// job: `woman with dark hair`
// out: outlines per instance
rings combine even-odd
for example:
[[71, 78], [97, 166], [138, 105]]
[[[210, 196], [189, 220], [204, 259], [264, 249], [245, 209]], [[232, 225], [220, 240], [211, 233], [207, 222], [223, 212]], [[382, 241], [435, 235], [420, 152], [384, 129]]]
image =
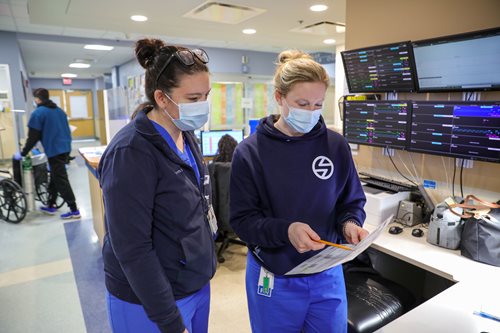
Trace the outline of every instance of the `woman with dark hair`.
[[221, 137], [221, 138], [218, 143], [218, 148], [216, 156], [215, 156], [213, 161], [216, 162], [231, 162], [234, 151], [238, 143], [231, 135], [227, 134], [226, 134]]
[[137, 109], [131, 122], [118, 132], [107, 148], [100, 161], [98, 172], [104, 199], [106, 231], [103, 248], [109, 318], [113, 332], [192, 332], [207, 332], [210, 300], [210, 282], [216, 267], [213, 238], [216, 232], [216, 223], [211, 205], [209, 177], [193, 132], [205, 124], [209, 113], [208, 95], [210, 91], [208, 56], [204, 50], [168, 45], [158, 39], [141, 39], [136, 44], [135, 52], [138, 61], [145, 70], [145, 89], [148, 102]]

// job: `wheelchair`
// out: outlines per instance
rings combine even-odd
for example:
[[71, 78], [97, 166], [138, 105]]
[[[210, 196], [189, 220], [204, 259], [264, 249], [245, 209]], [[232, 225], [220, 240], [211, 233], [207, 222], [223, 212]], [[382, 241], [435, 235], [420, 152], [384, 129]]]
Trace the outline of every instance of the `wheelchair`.
[[[45, 154], [32, 155], [32, 163], [34, 180], [35, 200], [40, 201], [43, 205], [47, 206], [49, 203], [49, 195], [50, 173], [47, 166], [48, 164]], [[55, 204], [55, 208], [61, 208], [65, 202], [61, 196], [57, 196]]]
[[[21, 161], [13, 160], [13, 164], [14, 176], [8, 170], [0, 170], [0, 219], [4, 220], [11, 223], [20, 223], [25, 217], [28, 211], [27, 198], [22, 186], [22, 168]], [[50, 173], [47, 166], [47, 157], [43, 154], [32, 156], [32, 168], [34, 184], [34, 199], [41, 202], [45, 207], [49, 202], [49, 195]], [[57, 196], [55, 205], [57, 209], [63, 206], [65, 202], [60, 196]], [[2, 177], [1, 174], [5, 174], [9, 177]]]
[[27, 211], [27, 201], [25, 193], [19, 184], [11, 178], [12, 176], [9, 171], [4, 170], [0, 170], [0, 174], [6, 174], [10, 177], [4, 177], [0, 175], [0, 218], [11, 223], [19, 223], [25, 218]]

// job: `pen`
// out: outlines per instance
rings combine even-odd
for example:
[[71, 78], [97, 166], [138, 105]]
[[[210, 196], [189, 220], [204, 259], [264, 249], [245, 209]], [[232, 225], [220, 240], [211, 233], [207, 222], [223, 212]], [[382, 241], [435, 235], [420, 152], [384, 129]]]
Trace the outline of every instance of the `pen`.
[[317, 242], [331, 246], [339, 248], [346, 250], [352, 251], [352, 249], [346, 246], [341, 245], [333, 243], [323, 240], [314, 240]]
[[482, 311], [474, 311], [473, 314], [477, 315], [484, 318], [490, 319], [495, 321], [500, 322], [500, 317], [495, 316], [484, 312]]

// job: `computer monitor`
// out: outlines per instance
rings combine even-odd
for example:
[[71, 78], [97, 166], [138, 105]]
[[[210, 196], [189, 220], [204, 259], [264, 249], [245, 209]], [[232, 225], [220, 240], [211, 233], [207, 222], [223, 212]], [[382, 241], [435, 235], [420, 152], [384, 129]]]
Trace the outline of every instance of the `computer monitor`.
[[412, 92], [416, 90], [414, 70], [414, 62], [411, 45], [409, 41], [401, 42], [341, 52], [347, 81], [350, 93], [400, 92]]
[[412, 106], [412, 118], [410, 135], [409, 150], [416, 152], [493, 162], [500, 162], [500, 102], [452, 102], [430, 101], [413, 101]]
[[210, 131], [201, 131], [201, 149], [203, 157], [208, 157], [215, 156], [217, 152], [218, 148], [218, 143], [222, 136], [229, 134], [239, 143], [243, 140], [244, 136], [243, 135], [243, 130], [214, 130]]
[[412, 42], [416, 66], [417, 84], [418, 90], [423, 92], [444, 91], [468, 91], [491, 90], [500, 90], [500, 28], [491, 29]]
[[256, 132], [257, 125], [259, 124], [260, 120], [261, 119], [250, 119], [248, 120], [249, 128], [249, 135], [250, 135]]
[[344, 109], [343, 134], [349, 143], [353, 143], [400, 149], [406, 149], [408, 142], [408, 128], [410, 117], [410, 105], [409, 101], [344, 101]]

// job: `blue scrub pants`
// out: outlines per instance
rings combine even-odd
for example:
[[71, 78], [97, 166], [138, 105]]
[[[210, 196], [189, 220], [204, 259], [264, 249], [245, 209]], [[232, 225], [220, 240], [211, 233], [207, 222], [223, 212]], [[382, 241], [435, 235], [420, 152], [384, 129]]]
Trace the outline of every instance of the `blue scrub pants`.
[[[156, 324], [149, 319], [142, 305], [125, 302], [106, 292], [109, 322], [112, 329], [113, 333], [161, 333]], [[189, 333], [208, 333], [208, 323], [210, 304], [210, 283], [194, 294], [176, 301], [177, 306], [182, 316], [185, 325]]]
[[341, 265], [332, 268], [320, 273], [304, 277], [292, 277], [274, 276], [274, 287], [270, 297], [259, 295], [257, 289], [261, 266], [250, 252], [247, 257], [246, 280], [246, 287], [250, 319], [252, 332], [257, 333], [277, 332], [284, 333], [347, 333], [347, 303], [344, 279]]

